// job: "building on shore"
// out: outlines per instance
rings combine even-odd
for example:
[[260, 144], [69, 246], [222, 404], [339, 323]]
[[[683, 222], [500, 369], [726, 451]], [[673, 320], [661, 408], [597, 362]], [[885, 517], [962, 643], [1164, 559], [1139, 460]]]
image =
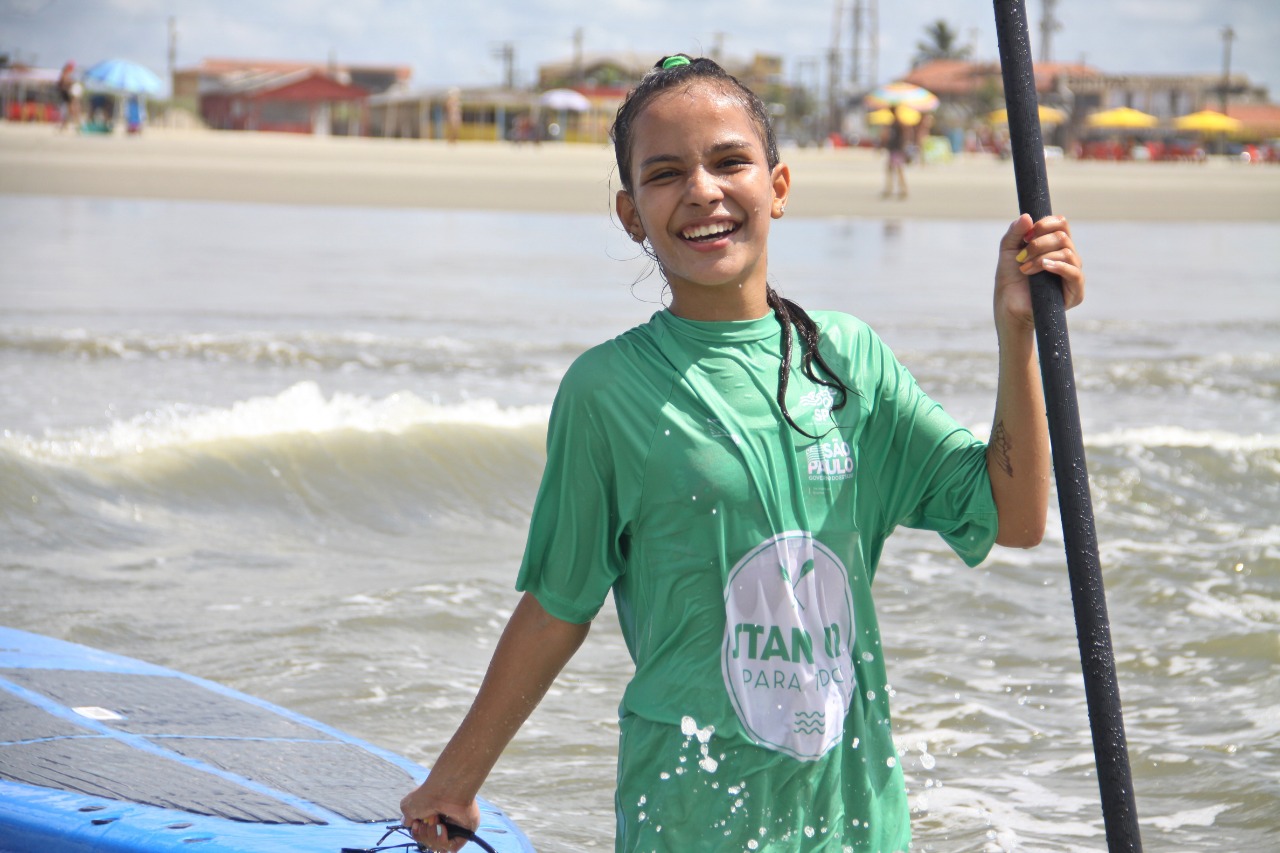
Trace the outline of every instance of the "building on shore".
[[[1068, 147], [1090, 134], [1087, 122], [1089, 114], [1118, 107], [1128, 107], [1153, 115], [1165, 126], [1177, 117], [1205, 109], [1221, 110], [1224, 98], [1228, 104], [1227, 113], [1246, 122], [1242, 131], [1233, 135], [1240, 139], [1264, 139], [1276, 136], [1275, 106], [1269, 104], [1267, 88], [1252, 84], [1244, 74], [1231, 75], [1224, 89], [1223, 75], [1114, 74], [1080, 63], [1034, 63], [1037, 94], [1041, 105], [1058, 108], [1067, 114], [1067, 122], [1045, 130], [1046, 141]], [[911, 70], [903, 79], [936, 93], [941, 101], [935, 115], [935, 126], [941, 130], [969, 129], [983, 121], [985, 116], [1004, 105], [1003, 84], [999, 63], [946, 59], [924, 63]]]
[[[658, 53], [627, 52], [586, 54], [541, 65], [535, 90], [493, 87], [462, 88], [457, 90], [461, 105], [460, 140], [556, 141], [606, 144], [614, 117], [627, 92], [652, 68]], [[369, 98], [370, 135], [397, 138], [446, 139], [447, 87], [411, 92], [395, 91]], [[771, 102], [788, 92], [781, 82], [781, 57], [758, 55], [749, 60], [724, 60], [724, 67]], [[567, 90], [582, 97], [557, 98]]]
[[459, 121], [456, 138], [461, 141], [499, 141], [515, 138], [516, 128], [526, 127], [538, 110], [537, 93], [525, 90], [496, 87], [434, 88], [411, 92], [390, 92], [369, 98], [369, 134], [376, 137], [445, 140], [448, 136], [448, 116], [451, 93], [459, 100]]
[[376, 66], [260, 60], [205, 59], [197, 66], [173, 71], [173, 103], [192, 111], [210, 128], [305, 133], [324, 135], [368, 135], [369, 123], [367, 101], [372, 96], [407, 87], [412, 74], [409, 66]]
[[10, 64], [5, 57], [0, 57], [0, 119], [15, 122], [56, 122], [61, 120], [62, 112], [57, 86], [60, 73], [58, 68], [42, 68], [21, 64]]
[[[333, 63], [209, 59], [173, 73], [174, 105], [199, 115], [210, 127], [401, 138], [608, 143], [610, 126], [626, 93], [652, 68], [658, 53], [581, 53], [540, 66], [534, 88], [506, 86], [410, 88], [411, 70], [407, 65], [369, 66]], [[1062, 110], [1067, 120], [1043, 127], [1046, 143], [1071, 151], [1100, 134], [1087, 125], [1090, 114], [1122, 105], [1147, 112], [1159, 121], [1159, 128], [1144, 133], [1169, 135], [1173, 118], [1203, 109], [1220, 109], [1225, 99], [1228, 113], [1245, 124], [1232, 138], [1243, 143], [1280, 137], [1280, 107], [1269, 103], [1266, 88], [1252, 84], [1244, 74], [1216, 75], [1111, 74], [1079, 62], [1035, 63], [1037, 91], [1041, 104]], [[948, 136], [957, 151], [977, 134], [989, 140], [1001, 131], [986, 118], [1003, 105], [1003, 83], [998, 62], [940, 59], [913, 68], [902, 78], [937, 94], [941, 103], [931, 117], [931, 132]], [[724, 68], [763, 97], [774, 115], [780, 140], [819, 141], [826, 138], [817, 91], [807, 91], [798, 78], [785, 80], [781, 56], [758, 54], [748, 59], [718, 57]], [[862, 108], [859, 97], [844, 105], [845, 125], [860, 124]], [[449, 123], [451, 92], [456, 100], [456, 128]]]

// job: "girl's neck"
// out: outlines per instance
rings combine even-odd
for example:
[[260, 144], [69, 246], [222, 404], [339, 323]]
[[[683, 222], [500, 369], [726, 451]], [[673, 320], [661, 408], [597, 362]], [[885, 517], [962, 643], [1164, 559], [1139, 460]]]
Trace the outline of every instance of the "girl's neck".
[[767, 315], [770, 311], [764, 286], [726, 284], [713, 287], [695, 285], [672, 288], [673, 296], [669, 310], [677, 316], [689, 320], [714, 322], [721, 321], [755, 320]]

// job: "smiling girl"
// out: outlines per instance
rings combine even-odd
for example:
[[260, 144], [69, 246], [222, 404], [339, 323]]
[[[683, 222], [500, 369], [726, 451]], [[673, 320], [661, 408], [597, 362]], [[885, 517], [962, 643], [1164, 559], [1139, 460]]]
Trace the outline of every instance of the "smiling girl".
[[621, 701], [616, 844], [617, 851], [905, 851], [911, 841], [906, 793], [890, 730], [888, 686], [871, 588], [884, 541], [900, 525], [936, 530], [970, 566], [983, 560], [993, 543], [1030, 548], [1042, 537], [1048, 498], [1048, 440], [1033, 339], [1028, 274], [1044, 269], [1062, 276], [1067, 306], [1080, 303], [1084, 279], [1065, 219], [1016, 220], [1000, 242], [993, 307], [1000, 348], [998, 392], [990, 446], [978, 440], [929, 399], [868, 326], [847, 314], [805, 311], [776, 293], [766, 279], [771, 222], [784, 216], [791, 182], [762, 101], [712, 61], [679, 55], [659, 61], [622, 103], [613, 130], [619, 178], [616, 208], [623, 227], [654, 258], [670, 290], [670, 305], [640, 326], [581, 355], [561, 383], [549, 425], [547, 462], [516, 587], [525, 592], [502, 636], [473, 706], [424, 783], [400, 804], [415, 837], [433, 850], [458, 850], [441, 821], [477, 826], [476, 794], [503, 750], [587, 635], [590, 623], [611, 591], [636, 672]]

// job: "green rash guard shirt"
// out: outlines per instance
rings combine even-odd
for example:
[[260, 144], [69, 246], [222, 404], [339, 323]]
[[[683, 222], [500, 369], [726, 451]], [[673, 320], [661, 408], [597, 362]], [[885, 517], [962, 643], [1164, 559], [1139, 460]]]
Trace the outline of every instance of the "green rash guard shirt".
[[842, 408], [832, 390], [803, 376], [801, 346], [794, 341], [786, 408], [808, 437], [788, 426], [777, 403], [783, 330], [772, 314], [754, 321], [696, 322], [660, 310], [650, 321], [580, 355], [562, 380], [549, 421], [546, 465], [516, 588], [533, 594], [552, 616], [578, 624], [593, 619], [611, 590], [635, 672], [621, 700], [616, 851], [906, 851], [911, 840], [906, 792], [890, 729], [889, 691], [871, 587], [884, 542], [898, 525], [936, 530], [970, 566], [986, 558], [998, 527], [983, 444], [929, 399], [869, 326], [846, 314], [814, 311], [823, 357], [852, 391]]

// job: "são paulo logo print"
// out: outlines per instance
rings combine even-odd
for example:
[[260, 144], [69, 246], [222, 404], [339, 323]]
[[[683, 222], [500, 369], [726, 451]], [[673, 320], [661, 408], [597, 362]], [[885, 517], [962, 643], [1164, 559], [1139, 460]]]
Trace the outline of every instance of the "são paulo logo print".
[[846, 568], [833, 552], [802, 530], [773, 536], [747, 554], [731, 571], [725, 594], [726, 630], [722, 651], [722, 671], [728, 693], [744, 729], [759, 743], [802, 760], [816, 760], [842, 739], [844, 720], [854, 686], [849, 649], [854, 629], [853, 603]]

